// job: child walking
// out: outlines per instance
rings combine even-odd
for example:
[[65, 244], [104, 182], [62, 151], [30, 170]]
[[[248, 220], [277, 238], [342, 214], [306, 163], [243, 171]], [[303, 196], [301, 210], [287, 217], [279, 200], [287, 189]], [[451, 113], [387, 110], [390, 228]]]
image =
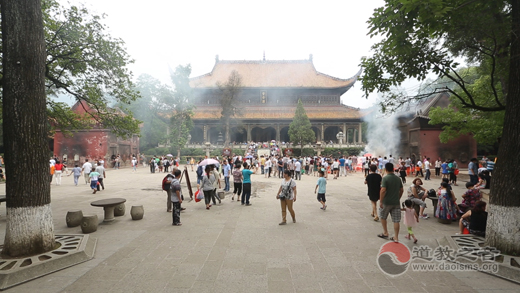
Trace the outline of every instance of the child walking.
[[414, 245], [418, 241], [413, 232], [412, 228], [415, 227], [417, 222], [419, 222], [419, 219], [415, 209], [412, 208], [412, 201], [408, 199], [403, 203], [403, 209], [401, 210], [405, 212], [404, 219], [404, 224], [407, 226], [408, 234], [405, 238], [410, 240], [412, 237], [414, 240]]
[[326, 192], [326, 186], [327, 182], [323, 175], [325, 175], [324, 171], [320, 170], [319, 173], [319, 177], [317, 183], [315, 187], [315, 195], [318, 190], [317, 199], [322, 205], [321, 209], [325, 211], [327, 207], [326, 202], [325, 194]]

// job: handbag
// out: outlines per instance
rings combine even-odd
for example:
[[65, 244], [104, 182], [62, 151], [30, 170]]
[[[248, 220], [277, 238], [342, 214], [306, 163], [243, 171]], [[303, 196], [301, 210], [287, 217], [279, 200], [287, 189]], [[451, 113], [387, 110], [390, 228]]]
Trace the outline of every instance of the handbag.
[[202, 200], [203, 198], [204, 200], [204, 196], [203, 192], [200, 192], [200, 190], [197, 190], [195, 193], [195, 202], [198, 202]]

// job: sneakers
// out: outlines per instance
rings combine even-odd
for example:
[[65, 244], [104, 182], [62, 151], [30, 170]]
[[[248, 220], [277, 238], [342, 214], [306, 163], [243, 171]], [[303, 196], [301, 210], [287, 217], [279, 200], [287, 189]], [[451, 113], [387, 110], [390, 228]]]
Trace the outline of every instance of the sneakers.
[[426, 214], [419, 216], [420, 219], [427, 219], [430, 217]]
[[246, 206], [251, 206], [252, 204], [251, 203], [247, 203]]
[[327, 205], [323, 205], [325, 206], [323, 206], [319, 208], [325, 211], [327, 207]]
[[284, 222], [280, 222], [279, 225], [286, 225], [288, 223]]
[[296, 221], [297, 220], [293, 219], [293, 223], [296, 223]]

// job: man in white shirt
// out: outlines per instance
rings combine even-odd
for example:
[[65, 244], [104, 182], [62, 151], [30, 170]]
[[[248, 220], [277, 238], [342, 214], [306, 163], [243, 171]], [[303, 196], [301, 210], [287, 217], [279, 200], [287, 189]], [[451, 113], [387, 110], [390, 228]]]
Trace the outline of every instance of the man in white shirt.
[[424, 162], [425, 175], [425, 179], [423, 180], [427, 181], [425, 180], [430, 180], [430, 174], [431, 176], [430, 169], [430, 161], [429, 163], [430, 158], [427, 158]]
[[301, 164], [299, 160], [296, 160], [294, 164], [295, 180], [301, 180]]
[[422, 178], [423, 176], [424, 178], [424, 175], [422, 171], [423, 164], [422, 163], [419, 159], [417, 162], [417, 165], [416, 176], [419, 177], [419, 172]]
[[88, 163], [88, 159], [85, 159], [85, 162], [82, 167], [82, 171], [84, 175], [84, 177], [86, 184], [88, 184], [90, 183], [90, 179], [89, 175], [92, 169], [92, 165], [89, 161]]
[[271, 169], [272, 163], [271, 158], [269, 158], [265, 160], [264, 167], [264, 173], [266, 178], [270, 178]]

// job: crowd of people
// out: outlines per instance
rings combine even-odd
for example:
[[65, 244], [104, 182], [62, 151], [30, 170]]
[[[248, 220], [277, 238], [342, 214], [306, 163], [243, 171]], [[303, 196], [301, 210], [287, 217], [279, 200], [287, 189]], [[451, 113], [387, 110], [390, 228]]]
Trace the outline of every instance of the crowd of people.
[[[218, 188], [231, 194], [231, 201], [238, 200], [243, 206], [251, 206], [252, 175], [257, 174], [269, 178], [282, 179], [276, 197], [280, 202], [282, 213], [281, 226], [287, 223], [286, 214], [288, 209], [294, 224], [296, 220], [293, 204], [297, 197], [297, 181], [310, 176], [318, 177], [316, 183], [314, 192], [322, 210], [326, 210], [326, 187], [328, 178], [335, 179], [360, 170], [364, 170], [373, 220], [382, 222], [383, 230], [379, 237], [398, 241], [401, 213], [404, 212], [404, 223], [407, 228], [406, 238], [418, 242], [413, 230], [420, 220], [431, 218], [425, 211], [427, 198], [437, 202], [433, 217], [447, 221], [459, 221], [460, 233], [469, 233], [477, 235], [485, 235], [486, 207], [481, 191], [490, 187], [492, 174], [495, 162], [483, 157], [480, 161], [475, 158], [471, 158], [468, 168], [469, 182], [465, 183], [466, 190], [462, 196], [462, 202], [458, 204], [452, 186], [457, 186], [457, 177], [459, 173], [459, 166], [455, 160], [439, 158], [433, 162], [426, 156], [421, 160], [400, 157], [396, 159], [391, 156], [384, 157], [330, 156], [299, 156], [279, 155], [279, 146], [274, 142], [269, 144], [270, 154], [257, 156], [258, 145], [250, 143], [244, 155], [234, 155], [220, 159], [216, 157], [211, 164], [205, 162], [212, 159], [202, 159], [197, 162], [192, 158], [186, 160], [186, 165], [197, 173], [197, 189], [204, 199], [207, 211], [222, 200], [217, 194]], [[105, 163], [101, 158], [91, 163], [87, 158], [81, 168], [77, 163], [71, 170], [57, 158], [50, 158], [50, 184], [62, 185], [62, 176], [74, 176], [74, 183], [77, 187], [81, 175], [94, 193], [104, 189]], [[180, 159], [169, 156], [153, 156], [148, 162], [151, 173], [168, 173], [167, 212], [173, 212], [173, 225], [181, 225], [180, 214], [183, 197], [179, 182], [181, 172], [178, 168]], [[438, 188], [427, 190], [423, 187], [423, 181], [431, 180], [432, 176], [441, 180]], [[388, 214], [394, 224], [394, 236], [390, 238], [387, 227]], [[132, 172], [137, 172], [138, 161], [136, 156], [132, 156]], [[401, 203], [401, 198], [406, 190], [406, 199]], [[117, 156], [112, 165], [117, 168]], [[407, 177], [413, 178], [407, 187]]]
[[[478, 159], [472, 158], [468, 168], [468, 172], [471, 180], [465, 184], [466, 190], [462, 196], [462, 202], [458, 205], [452, 186], [456, 186], [459, 167], [455, 160], [445, 160], [437, 159], [433, 165], [436, 170], [435, 175], [441, 179], [440, 186], [436, 189], [425, 190], [422, 179], [431, 181], [430, 165], [430, 158], [424, 157], [423, 161], [412, 162], [410, 158], [400, 158], [394, 163], [391, 157], [367, 158], [363, 167], [370, 170], [364, 179], [368, 187], [368, 195], [372, 208], [371, 215], [376, 222], [380, 220], [384, 231], [377, 237], [398, 241], [401, 213], [405, 214], [404, 223], [408, 230], [406, 238], [417, 241], [412, 228], [416, 226], [420, 219], [429, 219], [428, 215], [424, 213], [427, 198], [437, 203], [434, 212], [436, 217], [444, 222], [459, 221], [460, 233], [469, 233], [481, 236], [485, 235], [487, 214], [485, 210], [486, 204], [483, 200], [481, 190], [490, 187], [491, 175], [495, 163], [484, 157], [478, 169]], [[394, 236], [389, 238], [387, 223], [388, 214], [391, 216], [394, 227]], [[405, 188], [407, 175], [415, 176], [408, 188]], [[408, 198], [400, 205], [401, 198], [406, 189]], [[379, 201], [379, 213], [377, 209], [377, 201]]]

